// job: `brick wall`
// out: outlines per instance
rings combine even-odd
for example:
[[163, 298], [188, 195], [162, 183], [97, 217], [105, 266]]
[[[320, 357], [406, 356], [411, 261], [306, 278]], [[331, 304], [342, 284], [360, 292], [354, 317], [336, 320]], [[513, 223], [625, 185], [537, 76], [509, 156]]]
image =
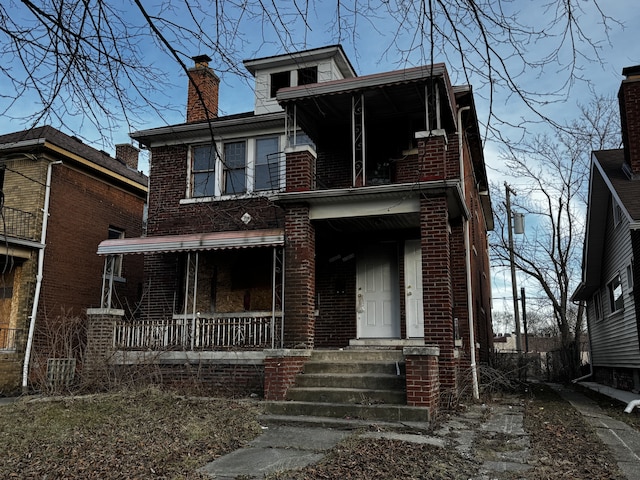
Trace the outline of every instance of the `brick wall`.
[[267, 350], [266, 355], [264, 369], [264, 398], [268, 400], [281, 401], [285, 400], [288, 389], [295, 383], [295, 379], [298, 374], [302, 372], [304, 365], [309, 359], [310, 352], [298, 350]]
[[402, 350], [405, 356], [407, 405], [425, 407], [429, 410], [430, 418], [433, 418], [438, 410], [440, 389], [439, 366], [438, 355], [440, 350], [436, 347], [406, 347]]
[[307, 191], [315, 188], [315, 168], [316, 158], [310, 151], [305, 150], [287, 152], [286, 157], [286, 189], [288, 192], [299, 191]]
[[0, 353], [0, 395], [7, 395], [18, 394], [21, 386], [22, 368], [24, 354], [20, 352], [21, 353]]
[[625, 162], [631, 167], [631, 171], [635, 174], [640, 174], [640, 79], [637, 75], [632, 78], [625, 79], [622, 83], [618, 94], [621, 119], [622, 137], [624, 146]]
[[448, 228], [448, 213], [446, 197], [442, 196], [433, 198], [425, 197], [421, 200], [421, 242], [423, 253], [422, 261], [423, 289], [423, 300], [425, 308], [425, 343], [429, 345], [437, 345], [440, 349], [440, 374], [442, 386], [446, 388], [455, 388], [454, 349], [453, 313], [452, 302], [451, 255]]
[[314, 314], [315, 296], [315, 230], [309, 219], [309, 210], [307, 206], [299, 205], [292, 205], [287, 208], [285, 224], [285, 234], [287, 243], [285, 250], [285, 310], [286, 314], [285, 323], [285, 346], [295, 346], [302, 344], [312, 348], [314, 344], [314, 328], [315, 318]]
[[[64, 314], [80, 315], [86, 307], [96, 307], [100, 304], [104, 258], [96, 254], [99, 243], [107, 238], [109, 226], [123, 230], [126, 237], [139, 237], [142, 233], [142, 219], [144, 203], [144, 193], [136, 195], [65, 165], [54, 165], [53, 170], [44, 268], [45, 270], [40, 301], [39, 316], [54, 317]], [[122, 276], [127, 283], [117, 283], [118, 298], [122, 305], [135, 305], [141, 291], [143, 260], [140, 255], [124, 256], [122, 264]]]

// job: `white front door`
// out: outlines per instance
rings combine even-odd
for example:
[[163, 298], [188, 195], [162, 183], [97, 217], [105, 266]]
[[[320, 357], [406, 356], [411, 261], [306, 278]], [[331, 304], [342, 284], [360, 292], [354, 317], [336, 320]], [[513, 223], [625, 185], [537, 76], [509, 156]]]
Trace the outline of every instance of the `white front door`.
[[405, 294], [406, 316], [406, 329], [408, 338], [424, 338], [424, 315], [423, 302], [422, 279], [422, 256], [420, 240], [409, 240], [405, 242]]
[[358, 255], [357, 270], [357, 294], [356, 303], [359, 338], [400, 338], [399, 288], [397, 262], [397, 248], [395, 244], [380, 244], [366, 248]]

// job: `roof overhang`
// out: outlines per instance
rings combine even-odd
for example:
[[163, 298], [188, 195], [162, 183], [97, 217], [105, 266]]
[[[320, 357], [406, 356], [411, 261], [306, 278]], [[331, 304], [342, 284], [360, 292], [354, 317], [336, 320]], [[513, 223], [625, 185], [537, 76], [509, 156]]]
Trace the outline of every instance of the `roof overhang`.
[[274, 199], [277, 203], [304, 203], [310, 206], [310, 218], [315, 219], [346, 218], [352, 216], [378, 216], [411, 214], [420, 212], [419, 199], [423, 196], [446, 196], [450, 217], [455, 218], [459, 217], [470, 218], [470, 214], [465, 204], [459, 180], [442, 180], [438, 181], [425, 181], [412, 184], [394, 184], [324, 190], [314, 190], [294, 192], [288, 192], [277, 194]]
[[99, 244], [97, 254], [102, 255], [141, 254], [167, 253], [176, 252], [214, 250], [238, 249], [260, 247], [274, 247], [284, 245], [284, 232], [280, 229], [271, 229], [267, 230], [256, 230], [221, 232], [214, 232], [198, 234], [155, 236], [105, 240]]
[[174, 125], [132, 132], [129, 137], [148, 147], [163, 145], [182, 144], [197, 141], [202, 141], [203, 137], [214, 135], [228, 135], [261, 129], [280, 129], [284, 132], [285, 111], [260, 115], [247, 114], [243, 115], [235, 115], [228, 118], [222, 117], [213, 119], [209, 122], [202, 122]]

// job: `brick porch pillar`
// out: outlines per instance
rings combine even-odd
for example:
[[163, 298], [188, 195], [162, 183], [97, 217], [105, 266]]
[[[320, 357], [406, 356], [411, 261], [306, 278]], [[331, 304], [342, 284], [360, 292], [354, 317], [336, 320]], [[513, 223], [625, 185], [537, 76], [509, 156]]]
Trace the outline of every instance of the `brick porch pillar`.
[[451, 254], [449, 233], [447, 200], [445, 196], [423, 197], [421, 201], [421, 234], [424, 316], [424, 334], [425, 344], [439, 346], [439, 367], [440, 383], [444, 389], [456, 389], [456, 364], [454, 356], [454, 327], [452, 301], [452, 280], [450, 268], [451, 264], [450, 260]]
[[103, 380], [108, 370], [108, 361], [114, 351], [113, 341], [114, 329], [116, 322], [121, 320], [124, 316], [124, 310], [118, 309], [91, 308], [87, 310], [87, 343], [83, 365], [83, 373], [85, 380], [92, 383]]
[[406, 373], [406, 383], [407, 405], [412, 406], [426, 407], [429, 411], [429, 419], [434, 418], [437, 413], [439, 401], [440, 384], [439, 371], [439, 348], [434, 346], [428, 346], [424, 347], [403, 347], [403, 353], [405, 357]]
[[268, 400], [281, 401], [285, 400], [288, 389], [295, 383], [295, 379], [298, 374], [302, 372], [304, 365], [310, 357], [312, 352], [311, 350], [292, 349], [270, 349], [265, 350], [264, 371], [264, 398]]

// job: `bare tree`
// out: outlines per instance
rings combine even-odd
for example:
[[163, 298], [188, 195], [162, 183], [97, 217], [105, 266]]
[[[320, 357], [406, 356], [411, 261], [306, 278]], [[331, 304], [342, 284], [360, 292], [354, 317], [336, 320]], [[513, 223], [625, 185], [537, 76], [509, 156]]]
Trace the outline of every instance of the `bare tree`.
[[[155, 3], [136, 0], [118, 6], [105, 0], [11, 0], [0, 5], [0, 113], [28, 125], [43, 122], [66, 125], [72, 117], [94, 124], [106, 136], [123, 122], [131, 128], [153, 113], [163, 119], [173, 102], [163, 94], [170, 79], [186, 68], [185, 61], [191, 55], [207, 53], [214, 58], [216, 71], [242, 76], [241, 61], [271, 42], [269, 53], [306, 47], [311, 36], [323, 31], [324, 42], [350, 44], [357, 57], [368, 55], [367, 48], [373, 36], [384, 45], [384, 55], [400, 66], [446, 61], [458, 81], [472, 84], [488, 98], [491, 110], [485, 122], [493, 134], [500, 136], [500, 124], [520, 122], [499, 117], [492, 107], [495, 96], [501, 94], [518, 100], [541, 120], [550, 121], [539, 108], [550, 102], [566, 100], [570, 87], [581, 79], [580, 68], [583, 62], [602, 63], [599, 50], [612, 25], [618, 25], [595, 0], [550, 0], [536, 8], [535, 23], [520, 12], [518, 2], [503, 0], [357, 0], [329, 2], [298, 0], [291, 3], [223, 0], [162, 0]], [[555, 79], [554, 91], [529, 89], [525, 81], [551, 72]], [[598, 28], [586, 27], [584, 18], [596, 16]], [[23, 100], [29, 99], [30, 109], [25, 112]]]
[[[566, 356], [564, 364], [574, 367], [566, 375], [574, 374], [579, 366], [578, 347], [579, 335], [583, 330], [584, 305], [574, 305], [569, 299], [580, 280], [588, 177], [591, 151], [620, 146], [617, 104], [613, 98], [598, 97], [588, 104], [580, 106], [581, 117], [558, 131], [554, 136], [540, 134], [503, 153], [505, 169], [517, 184], [517, 196], [512, 198], [513, 208], [525, 214], [529, 225], [523, 238], [517, 239], [514, 248], [514, 261], [517, 267], [546, 299], [546, 310], [553, 318], [561, 337], [562, 350]], [[508, 266], [510, 257], [505, 206], [497, 200], [496, 218], [498, 226], [492, 236], [492, 256], [497, 265]], [[504, 198], [498, 186], [494, 188], [494, 199]]]

